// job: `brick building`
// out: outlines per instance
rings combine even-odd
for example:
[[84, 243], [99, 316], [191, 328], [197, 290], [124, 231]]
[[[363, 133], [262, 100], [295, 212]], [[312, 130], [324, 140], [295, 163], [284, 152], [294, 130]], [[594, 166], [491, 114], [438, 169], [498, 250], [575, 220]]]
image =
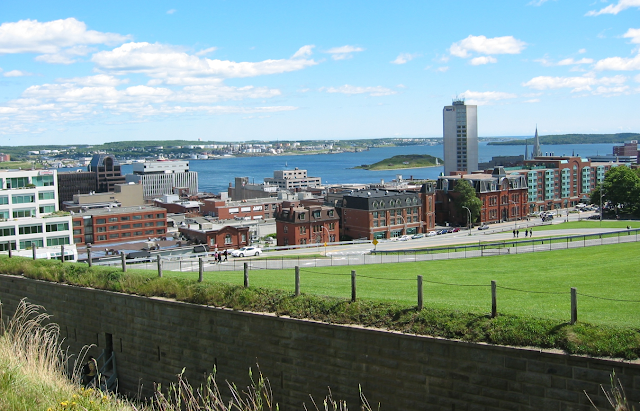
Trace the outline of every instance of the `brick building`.
[[270, 197], [268, 198], [262, 198], [237, 201], [231, 201], [220, 199], [204, 199], [200, 208], [201, 214], [216, 217], [220, 220], [236, 219], [251, 220], [256, 220], [273, 218], [273, 215], [278, 205], [283, 201], [276, 198]]
[[422, 204], [422, 219], [423, 225], [422, 232], [426, 232], [435, 228], [436, 220], [436, 210], [435, 206], [436, 194], [436, 181], [428, 181], [421, 186], [419, 193]]
[[335, 206], [340, 216], [341, 239], [354, 239], [365, 238], [371, 240], [397, 237], [408, 234], [420, 233], [425, 231], [423, 220], [423, 207], [422, 198], [432, 196], [432, 194], [407, 191], [396, 191], [373, 189], [327, 194], [327, 201]]
[[339, 217], [334, 207], [318, 204], [311, 204], [298, 201], [284, 201], [277, 209], [275, 215], [276, 220], [277, 246], [300, 245], [319, 243], [329, 243], [338, 241], [340, 230]]
[[464, 179], [469, 182], [474, 189], [478, 198], [483, 202], [478, 222], [483, 223], [492, 223], [521, 220], [528, 215], [527, 198], [527, 184], [526, 177], [518, 174], [507, 175], [503, 167], [496, 167], [492, 174], [478, 173], [439, 177], [436, 189], [436, 219], [438, 224], [443, 225], [447, 223], [459, 226], [466, 226], [468, 218], [466, 210], [456, 210], [455, 201], [457, 195], [454, 191], [457, 182]]
[[73, 215], [73, 232], [74, 242], [79, 245], [87, 244], [98, 245], [147, 239], [166, 235], [167, 223], [167, 212], [164, 208], [145, 206], [127, 207], [93, 209]]
[[185, 237], [191, 241], [198, 244], [207, 244], [212, 250], [217, 248], [218, 250], [235, 249], [249, 245], [249, 227], [243, 226], [225, 226], [213, 224], [209, 226], [198, 226], [194, 227], [191, 225], [187, 227], [180, 227], [179, 232]]

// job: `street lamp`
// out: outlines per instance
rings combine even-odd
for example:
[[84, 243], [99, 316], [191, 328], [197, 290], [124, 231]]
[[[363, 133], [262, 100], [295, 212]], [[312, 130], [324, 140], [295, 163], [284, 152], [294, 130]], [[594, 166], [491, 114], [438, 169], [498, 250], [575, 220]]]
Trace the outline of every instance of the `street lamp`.
[[327, 242], [330, 238], [330, 234], [328, 229], [323, 225], [322, 224], [322, 228], [326, 231], [327, 231], [327, 241], [324, 242], [325, 250], [325, 258], [327, 255]]
[[407, 226], [405, 218], [401, 215], [397, 215], [397, 217], [402, 218], [404, 227], [403, 233], [405, 233], [402, 235], [407, 234], [406, 231]]
[[601, 181], [600, 184], [600, 227], [602, 223], [603, 213], [603, 204], [602, 206], [603, 198], [603, 181]]
[[469, 237], [471, 234], [471, 213], [469, 208], [465, 206], [462, 206], [462, 208], [466, 209], [468, 212], [468, 224]]

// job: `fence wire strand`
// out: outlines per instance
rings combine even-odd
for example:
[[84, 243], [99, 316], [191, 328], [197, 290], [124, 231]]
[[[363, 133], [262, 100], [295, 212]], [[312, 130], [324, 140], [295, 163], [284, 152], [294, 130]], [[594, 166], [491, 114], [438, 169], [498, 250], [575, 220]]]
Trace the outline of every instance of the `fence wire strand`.
[[586, 294], [581, 293], [577, 293], [577, 295], [578, 295], [595, 299], [610, 301], [619, 302], [623, 302], [640, 303], [640, 301], [638, 300], [633, 300], [617, 299], [602, 297], [594, 296]]
[[525, 290], [514, 288], [497, 285], [496, 284], [496, 288], [498, 288], [508, 290], [521, 292], [526, 293], [544, 294], [557, 295], [564, 295], [569, 293], [563, 292], [557, 292], [541, 291], [537, 291]]

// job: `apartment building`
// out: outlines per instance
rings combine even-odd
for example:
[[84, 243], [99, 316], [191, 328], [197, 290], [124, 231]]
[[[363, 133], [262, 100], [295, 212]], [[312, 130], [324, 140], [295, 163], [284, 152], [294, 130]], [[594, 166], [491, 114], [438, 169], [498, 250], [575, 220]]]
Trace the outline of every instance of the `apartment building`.
[[478, 169], [478, 142], [477, 119], [477, 105], [465, 105], [464, 99], [455, 99], [450, 106], [443, 107], [443, 136], [444, 162], [444, 171], [445, 175], [451, 175], [452, 172], [459, 171], [470, 173]]
[[276, 186], [282, 189], [294, 191], [298, 189], [317, 187], [321, 186], [321, 177], [311, 177], [307, 175], [307, 170], [301, 170], [296, 167], [294, 170], [278, 170], [274, 171], [274, 177], [264, 179], [266, 185]]
[[176, 161], [156, 161], [133, 164], [133, 174], [126, 175], [126, 181], [141, 184], [143, 188], [143, 196], [146, 200], [160, 197], [164, 195], [176, 194], [181, 195], [194, 195], [198, 193], [198, 176], [197, 172], [189, 171], [189, 161], [174, 160]]
[[[56, 171], [44, 170], [0, 170], [0, 251], [17, 250], [27, 250], [33, 247], [42, 248], [73, 244], [71, 233], [71, 217], [67, 215], [58, 215], [58, 208], [56, 178]], [[74, 255], [73, 247], [69, 247], [65, 252], [65, 260]]]

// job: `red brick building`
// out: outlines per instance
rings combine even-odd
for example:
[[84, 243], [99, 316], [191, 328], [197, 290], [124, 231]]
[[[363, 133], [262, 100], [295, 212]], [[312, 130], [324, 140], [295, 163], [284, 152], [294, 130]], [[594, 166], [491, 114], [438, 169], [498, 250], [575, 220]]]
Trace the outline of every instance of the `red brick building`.
[[430, 181], [423, 184], [419, 192], [420, 198], [422, 202], [422, 224], [423, 222], [422, 232], [427, 232], [434, 229], [436, 224], [436, 210], [435, 206], [436, 196], [436, 181]]
[[200, 229], [185, 227], [179, 227], [180, 233], [188, 239], [197, 244], [205, 244], [209, 246], [211, 250], [218, 249], [218, 250], [235, 249], [249, 245], [249, 227], [223, 226], [213, 226], [209, 229]]
[[479, 173], [439, 177], [436, 192], [436, 220], [441, 226], [447, 223], [451, 225], [466, 226], [468, 218], [466, 210], [456, 210], [455, 201], [457, 195], [454, 191], [457, 182], [463, 179], [469, 182], [475, 190], [477, 197], [483, 202], [479, 218], [476, 222], [483, 223], [492, 223], [521, 220], [528, 215], [527, 196], [527, 182], [524, 176], [517, 174], [506, 175], [503, 167], [496, 167], [492, 174]]
[[334, 207], [324, 205], [304, 204], [299, 201], [285, 201], [278, 206], [275, 215], [276, 220], [277, 246], [300, 245], [319, 243], [329, 243], [339, 241], [340, 225], [340, 219]]
[[72, 219], [74, 243], [79, 246], [90, 243], [94, 245], [103, 245], [113, 243], [125, 242], [165, 236], [167, 227], [167, 212], [163, 208], [144, 206], [127, 207], [92, 209], [78, 214], [74, 214]]
[[421, 193], [410, 191], [398, 191], [371, 189], [327, 194], [327, 200], [336, 207], [340, 216], [341, 239], [356, 239], [363, 238], [371, 240], [398, 237], [403, 235], [420, 233], [425, 231], [422, 198], [432, 196], [429, 192]]
[[237, 219], [252, 220], [256, 220], [272, 218], [277, 206], [283, 201], [276, 198], [265, 198], [261, 199], [252, 199], [237, 201], [233, 201], [217, 199], [204, 199], [200, 208], [201, 214], [216, 217], [220, 220]]

